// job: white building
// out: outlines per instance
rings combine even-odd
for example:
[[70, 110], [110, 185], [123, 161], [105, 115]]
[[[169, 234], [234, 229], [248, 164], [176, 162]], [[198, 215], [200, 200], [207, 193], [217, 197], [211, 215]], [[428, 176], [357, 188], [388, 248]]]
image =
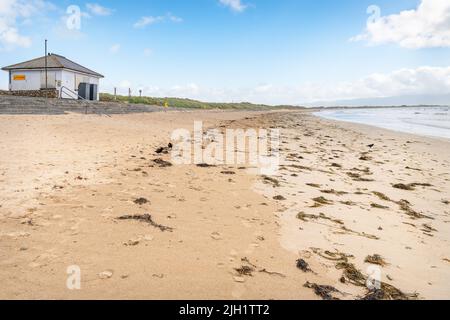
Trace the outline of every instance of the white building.
[[[9, 91], [35, 91], [45, 89], [57, 89], [59, 97], [70, 99], [79, 99], [80, 96], [88, 100], [99, 100], [99, 79], [105, 77], [62, 56], [54, 54], [49, 54], [46, 59], [43, 57], [9, 66], [1, 69], [9, 72]], [[45, 68], [46, 62], [47, 59], [47, 68]]]

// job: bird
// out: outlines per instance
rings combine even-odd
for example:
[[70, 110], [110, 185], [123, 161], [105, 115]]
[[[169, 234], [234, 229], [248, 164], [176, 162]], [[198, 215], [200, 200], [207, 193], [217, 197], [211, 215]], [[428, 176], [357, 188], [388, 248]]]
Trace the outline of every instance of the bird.
[[373, 148], [375, 144], [371, 144], [367, 146], [370, 148]]

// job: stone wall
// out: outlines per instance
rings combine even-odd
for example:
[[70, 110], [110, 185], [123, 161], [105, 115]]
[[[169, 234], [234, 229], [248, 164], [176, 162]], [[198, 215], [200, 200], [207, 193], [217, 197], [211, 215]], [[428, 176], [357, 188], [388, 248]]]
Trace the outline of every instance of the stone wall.
[[56, 89], [46, 89], [48, 90], [42, 89], [44, 90], [37, 90], [17, 91], [10, 91], [0, 90], [0, 96], [3, 95], [21, 96], [28, 97], [37, 97], [46, 98], [44, 97], [51, 98], [57, 98], [59, 97], [58, 92]]

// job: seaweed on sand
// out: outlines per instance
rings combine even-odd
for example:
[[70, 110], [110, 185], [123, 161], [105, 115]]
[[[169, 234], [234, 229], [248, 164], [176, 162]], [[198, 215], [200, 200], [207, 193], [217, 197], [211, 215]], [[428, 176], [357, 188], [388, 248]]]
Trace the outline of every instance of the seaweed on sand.
[[382, 266], [386, 266], [387, 264], [381, 256], [377, 254], [375, 254], [371, 256], [370, 255], [365, 258], [365, 262], [368, 263], [377, 265]]
[[279, 201], [283, 201], [287, 199], [285, 197], [281, 195], [276, 195], [278, 196], [274, 196], [273, 199]]
[[303, 222], [308, 222], [309, 220], [307, 219], [317, 219], [317, 216], [312, 214], [307, 214], [303, 212], [299, 212], [296, 217], [300, 220], [305, 221]]
[[340, 201], [340, 203], [348, 206], [356, 206], [357, 204], [357, 203], [350, 201]]
[[338, 298], [334, 297], [333, 297], [332, 293], [340, 293], [340, 291], [333, 287], [328, 285], [319, 285], [314, 283], [306, 282], [303, 287], [309, 288], [314, 290], [315, 294], [319, 296], [324, 300], [339, 300]]
[[383, 193], [375, 191], [373, 192], [371, 192], [381, 200], [388, 201], [393, 201], [390, 198]]
[[411, 208], [411, 203], [406, 200], [401, 200], [397, 202], [397, 203], [402, 211], [413, 219], [421, 219], [425, 218], [430, 219], [434, 219], [430, 217], [417, 212]]
[[371, 203], [371, 207], [373, 208], [382, 209], [389, 209], [389, 208], [388, 206], [384, 206], [376, 203]]
[[159, 157], [158, 159], [154, 159], [153, 162], [158, 165], [160, 166], [158, 167], [171, 167], [172, 165], [173, 164], [169, 162], [161, 159]]
[[267, 176], [263, 176], [263, 182], [266, 184], [272, 184], [273, 187], [279, 187], [280, 185], [280, 184], [279, 180], [276, 179], [272, 177]]
[[393, 286], [383, 282], [380, 283], [380, 289], [371, 289], [367, 292], [365, 296], [360, 299], [363, 300], [414, 300], [418, 298], [418, 293], [411, 294], [407, 294], [398, 289]]
[[116, 218], [119, 220], [134, 220], [147, 223], [154, 227], [159, 229], [163, 232], [167, 231], [172, 232], [173, 228], [161, 225], [154, 222], [151, 215], [150, 214], [146, 214], [140, 215], [126, 215]]
[[310, 268], [308, 263], [303, 259], [298, 259], [296, 263], [297, 268], [303, 271], [304, 272], [312, 272], [311, 268]]
[[322, 196], [321, 197], [317, 197], [312, 199], [315, 203], [312, 207], [320, 207], [324, 205], [332, 205], [333, 203], [333, 201], [327, 199]]
[[336, 265], [336, 269], [340, 270], [344, 270], [341, 278], [341, 282], [345, 283], [347, 282], [357, 286], [365, 286], [366, 284], [366, 278], [353, 264], [346, 261], [341, 261], [343, 262], [338, 262]]
[[348, 262], [348, 258], [352, 258], [353, 257], [352, 255], [348, 255], [344, 253], [336, 251], [337, 252], [333, 252], [326, 250], [322, 252], [322, 250], [317, 248], [311, 248], [314, 253], [323, 258], [327, 260], [334, 261]]
[[433, 185], [426, 183], [413, 183], [407, 184], [399, 183], [397, 184], [393, 184], [392, 187], [398, 189], [409, 191], [411, 191], [415, 190], [415, 187], [419, 186], [426, 187], [430, 187]]
[[331, 194], [341, 196], [347, 194], [348, 194], [348, 192], [342, 191], [338, 191], [334, 189], [331, 189], [327, 190], [321, 190], [321, 192], [327, 194]]
[[[340, 281], [342, 283], [348, 283], [360, 287], [367, 287], [367, 283], [368, 277], [366, 276], [351, 263], [347, 260], [354, 257], [340, 252], [334, 252], [326, 251], [322, 252], [322, 250], [316, 248], [312, 248], [313, 252], [326, 259], [335, 262], [336, 269], [343, 271]], [[367, 293], [361, 298], [364, 300], [404, 300], [417, 299], [419, 294], [407, 294], [391, 285], [384, 282], [379, 282], [379, 289], [368, 289]]]
[[343, 225], [344, 224], [342, 220], [331, 218], [327, 216], [323, 213], [318, 214], [320, 215], [307, 214], [303, 212], [299, 212], [297, 215], [297, 218], [305, 222], [306, 222], [310, 221], [307, 219], [312, 219], [317, 220], [319, 219], [328, 220], [338, 224]]
[[247, 266], [242, 266], [239, 268], [235, 268], [235, 272], [236, 270], [238, 274], [242, 276], [252, 276], [252, 273], [255, 271], [254, 268]]
[[340, 228], [344, 231], [348, 233], [349, 233], [363, 237], [374, 240], [379, 240], [379, 237], [376, 236], [371, 234], [368, 234], [364, 232], [359, 232], [349, 229], [344, 225]]
[[372, 182], [375, 180], [367, 178], [363, 178], [359, 173], [349, 172], [347, 172], [347, 175], [355, 181], [362, 182]]
[[135, 204], [141, 205], [145, 204], [149, 202], [146, 198], [140, 197], [142, 198], [139, 198], [135, 200], [134, 201]]
[[369, 161], [373, 159], [373, 158], [367, 155], [362, 155], [359, 159], [359, 160], [364, 161]]
[[233, 175], [237, 174], [233, 171], [227, 170], [223, 171], [221, 171], [221, 174], [229, 175]]
[[199, 163], [201, 164], [197, 164], [196, 166], [202, 168], [206, 168], [215, 167], [215, 165], [211, 165], [206, 163]]
[[320, 188], [322, 186], [320, 184], [312, 183], [306, 183], [306, 185], [312, 187], [316, 188]]

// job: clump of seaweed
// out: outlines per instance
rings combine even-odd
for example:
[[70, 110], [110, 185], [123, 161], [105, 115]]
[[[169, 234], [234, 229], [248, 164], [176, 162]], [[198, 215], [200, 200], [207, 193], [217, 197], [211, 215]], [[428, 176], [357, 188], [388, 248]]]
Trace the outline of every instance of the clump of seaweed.
[[197, 164], [196, 166], [201, 168], [205, 168], [216, 167], [215, 165], [211, 165], [206, 163], [199, 163], [201, 164]]
[[252, 276], [252, 274], [255, 270], [254, 268], [247, 266], [241, 266], [240, 268], [236, 268], [235, 271], [237, 271], [238, 274], [242, 276]]
[[321, 190], [322, 193], [331, 194], [341, 196], [347, 194], [348, 194], [348, 192], [342, 191], [338, 191], [334, 189], [329, 189], [327, 190]]
[[[335, 262], [335, 267], [343, 272], [339, 282], [344, 283], [349, 283], [359, 287], [367, 287], [367, 280], [370, 279], [354, 266], [356, 265], [349, 262], [349, 258], [353, 258], [353, 256], [338, 252], [323, 251], [320, 249], [312, 248], [313, 252], [324, 258]], [[391, 285], [383, 282], [377, 282], [379, 289], [368, 289], [367, 293], [361, 298], [364, 300], [404, 300], [417, 299], [419, 294], [407, 294], [403, 292]], [[314, 288], [311, 283], [309, 287]]]
[[263, 182], [267, 184], [272, 184], [273, 187], [279, 187], [280, 185], [280, 184], [279, 180], [276, 179], [272, 177], [267, 176], [263, 176]]
[[281, 195], [276, 195], [278, 196], [274, 196], [273, 199], [279, 201], [283, 201], [287, 199], [285, 197]]
[[312, 187], [316, 188], [320, 188], [322, 186], [320, 184], [312, 183], [306, 183], [306, 185]]
[[339, 300], [339, 299], [333, 296], [332, 293], [340, 293], [340, 291], [333, 287], [328, 285], [319, 285], [314, 283], [306, 282], [303, 286], [310, 289], [313, 289], [316, 295], [320, 296], [323, 300]]
[[418, 293], [410, 294], [406, 294], [401, 291], [393, 286], [383, 282], [381, 282], [379, 290], [375, 288], [369, 290], [364, 297], [361, 298], [361, 300], [414, 300], [418, 298]]
[[359, 160], [364, 161], [369, 161], [373, 159], [373, 158], [367, 155], [362, 155], [359, 159]]
[[371, 179], [362, 177], [361, 174], [352, 172], [347, 172], [347, 175], [355, 181], [362, 182], [372, 182], [375, 180]]
[[301, 220], [305, 222], [306, 222], [310, 221], [307, 219], [315, 219], [318, 217], [315, 215], [311, 214], [307, 214], [303, 212], [299, 212], [296, 217]]
[[382, 209], [389, 209], [389, 208], [388, 206], [384, 206], [376, 203], [371, 203], [371, 207], [373, 208]]
[[417, 212], [411, 208], [411, 205], [409, 201], [405, 200], [401, 200], [397, 202], [397, 203], [402, 211], [413, 219], [423, 219], [421, 218], [434, 219], [430, 217]]
[[357, 286], [365, 286], [366, 284], [366, 278], [353, 264], [346, 261], [342, 261], [344, 262], [338, 262], [336, 265], [336, 269], [344, 271], [340, 280], [343, 283], [347, 283], [347, 282]]
[[298, 259], [296, 263], [296, 267], [306, 273], [307, 272], [312, 272], [311, 268], [310, 268], [308, 263], [303, 259]]
[[312, 168], [305, 166], [301, 165], [297, 165], [293, 164], [288, 166], [290, 167], [302, 170], [311, 171], [312, 171]]
[[323, 251], [321, 249], [317, 248], [311, 248], [314, 253], [323, 258], [327, 260], [334, 261], [338, 261], [347, 262], [348, 260], [348, 258], [352, 258], [353, 257], [352, 255], [348, 255], [344, 253], [336, 251], [337, 252], [332, 252], [327, 250]]
[[433, 232], [437, 232], [437, 230], [428, 224], [423, 224], [423, 229], [420, 231], [423, 231], [426, 235], [431, 236], [432, 236], [431, 233]]
[[169, 167], [173, 166], [172, 163], [169, 162], [161, 159], [159, 157], [158, 159], [154, 159], [153, 162], [158, 165], [160, 166], [158, 167]]
[[221, 171], [221, 174], [228, 175], [233, 175], [237, 174], [233, 171], [227, 170], [223, 171]]
[[149, 202], [146, 198], [140, 197], [142, 198], [139, 198], [135, 200], [134, 201], [135, 204], [141, 205], [145, 204]]
[[344, 231], [348, 233], [354, 234], [359, 236], [374, 240], [379, 240], [379, 237], [378, 237], [374, 235], [368, 234], [364, 232], [359, 232], [349, 229], [345, 226], [344, 225], [340, 228]]
[[409, 191], [413, 191], [418, 186], [426, 187], [430, 187], [433, 185], [426, 183], [413, 183], [407, 184], [399, 183], [397, 184], [393, 184], [392, 187], [398, 189]]
[[390, 198], [383, 193], [375, 191], [373, 192], [371, 192], [381, 200], [388, 201], [393, 201]]
[[154, 222], [151, 215], [149, 214], [145, 214], [141, 215], [126, 215], [116, 218], [119, 220], [134, 220], [147, 223], [154, 227], [159, 229], [163, 232], [167, 231], [172, 232], [173, 228], [161, 225]]
[[358, 204], [352, 201], [340, 201], [340, 203], [348, 206], [355, 206]]
[[311, 207], [320, 207], [324, 205], [332, 205], [333, 203], [333, 201], [327, 199], [322, 196], [311, 199], [316, 203]]
[[387, 264], [381, 256], [377, 254], [373, 254], [375, 255], [370, 255], [365, 258], [365, 262], [368, 263], [377, 265], [382, 266], [386, 266]]

